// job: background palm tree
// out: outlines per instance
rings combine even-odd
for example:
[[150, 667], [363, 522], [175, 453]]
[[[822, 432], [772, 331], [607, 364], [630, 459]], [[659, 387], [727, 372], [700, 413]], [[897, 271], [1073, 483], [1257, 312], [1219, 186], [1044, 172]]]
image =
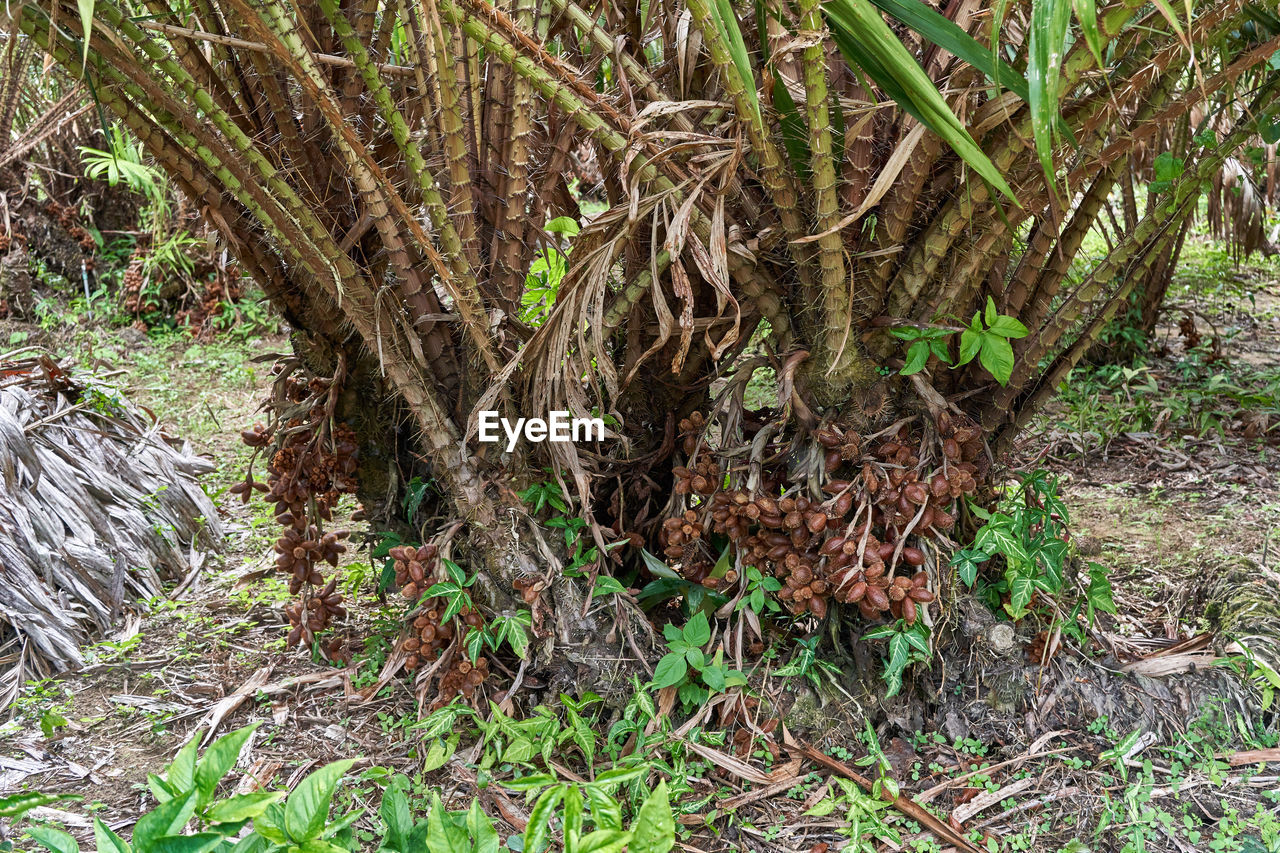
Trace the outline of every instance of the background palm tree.
[[[668, 553], [685, 574], [716, 561], [717, 499], [787, 489], [818, 502], [833, 479], [850, 498], [828, 514], [902, 552], [920, 544], [937, 587], [936, 557], [962, 536], [946, 525], [989, 477], [990, 464], [1131, 300], [1159, 291], [1206, 182], [1273, 120], [1280, 21], [1242, 0], [1167, 5], [1162, 0], [989, 2], [652, 0], [579, 5], [571, 0], [259, 0], [195, 0], [190, 2], [10, 2], [11, 27], [89, 84], [102, 107], [130, 130], [215, 225], [229, 248], [297, 331], [267, 431], [250, 440], [277, 448], [305, 429], [335, 448], [338, 422], [358, 446], [359, 488], [370, 512], [392, 522], [415, 475], [439, 487], [416, 495], [417, 522], [462, 538], [490, 605], [500, 609], [520, 590], [534, 608], [544, 648], [600, 641], [604, 620], [594, 617], [515, 495], [552, 466], [602, 554], [622, 535]], [[605, 446], [519, 445], [511, 454], [474, 441], [475, 412], [489, 407], [517, 417], [559, 409], [612, 416]], [[1115, 196], [1126, 214], [1108, 225], [1106, 255], [1083, 271], [1075, 262]], [[293, 528], [324, 524], [328, 501], [305, 503], [273, 490]], [[761, 541], [755, 520], [726, 530], [739, 562]], [[817, 533], [794, 546], [805, 571], [827, 572]], [[562, 278], [564, 217], [581, 224]], [[932, 496], [905, 489], [941, 473], [945, 484]], [[777, 397], [774, 406], [748, 405], [748, 385]], [[1155, 175], [1155, 153], [1176, 164]], [[311, 392], [293, 380], [323, 377]], [[299, 582], [315, 580], [309, 555]]]

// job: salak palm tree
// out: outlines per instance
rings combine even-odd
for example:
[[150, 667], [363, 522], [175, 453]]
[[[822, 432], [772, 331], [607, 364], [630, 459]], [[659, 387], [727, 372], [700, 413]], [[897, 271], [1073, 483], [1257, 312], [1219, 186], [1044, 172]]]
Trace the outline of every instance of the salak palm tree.
[[[751, 563], [778, 575], [791, 613], [825, 617], [829, 600], [915, 619], [947, 581], [939, 556], [963, 536], [964, 495], [982, 490], [1001, 451], [1172, 252], [1209, 176], [1274, 119], [1280, 20], [1245, 0], [1118, 0], [1096, 9], [1094, 0], [945, 0], [756, 0], [600, 0], [190, 0], [10, 0], [11, 28], [88, 82], [99, 105], [126, 126], [190, 196], [296, 331], [268, 430], [248, 440], [277, 447], [310, 423], [348, 458], [358, 445], [359, 486], [369, 512], [389, 518], [416, 509], [417, 533], [479, 576], [488, 613], [530, 603], [543, 661], [554, 647], [586, 669], [602, 667], [592, 646], [625, 636], [633, 652], [646, 627], [622, 595], [591, 601], [517, 495], [548, 476], [559, 482], [600, 558], [587, 572], [640, 563], [640, 549], [667, 556], [679, 575], [733, 597]], [[476, 414], [489, 408], [511, 418], [558, 410], [609, 417], [602, 444], [478, 444]], [[1111, 239], [1108, 253], [1083, 273], [1074, 262], [1121, 178], [1149, 180], [1152, 150], [1170, 151], [1178, 166]], [[302, 533], [328, 509], [273, 487], [285, 524]], [[568, 251], [568, 270], [532, 308], [528, 275], [537, 261], [554, 271]], [[922, 566], [914, 599], [884, 583], [901, 561]], [[322, 579], [304, 547], [296, 587]], [[559, 233], [565, 216], [584, 227], [567, 249]]]

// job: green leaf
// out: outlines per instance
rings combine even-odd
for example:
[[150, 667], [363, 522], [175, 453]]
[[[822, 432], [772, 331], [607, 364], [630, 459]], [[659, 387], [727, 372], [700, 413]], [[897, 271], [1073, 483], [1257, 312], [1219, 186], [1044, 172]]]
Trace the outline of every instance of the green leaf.
[[964, 365], [970, 362], [978, 352], [982, 344], [983, 334], [970, 329], [967, 329], [962, 332], [960, 342], [960, 350], [959, 357], [956, 362], [956, 366]]
[[443, 766], [454, 755], [460, 736], [456, 733], [446, 741], [437, 737], [429, 749], [426, 756], [423, 760], [422, 772], [429, 772]]
[[199, 795], [196, 808], [202, 808], [211, 801], [218, 784], [233, 767], [246, 742], [257, 728], [258, 723], [240, 728], [219, 738], [207, 750], [195, 769], [194, 776], [194, 784]]
[[173, 798], [175, 792], [169, 784], [153, 773], [149, 773], [147, 777], [147, 786], [158, 803], [163, 803]]
[[1007, 339], [996, 334], [986, 333], [981, 338], [981, 342], [979, 359], [982, 366], [988, 370], [1001, 385], [1006, 385], [1011, 377], [1014, 364], [1014, 357], [1011, 345]]
[[1066, 50], [1066, 38], [1071, 9], [1070, 0], [1033, 0], [1029, 40], [1027, 74], [1032, 131], [1036, 150], [1049, 187], [1056, 190], [1057, 185], [1053, 157], [1058, 116], [1062, 65]]
[[805, 816], [824, 817], [831, 814], [835, 809], [836, 804], [834, 798], [830, 797], [825, 797], [804, 813]]
[[201, 732], [197, 731], [183, 746], [177, 753], [167, 769], [165, 780], [175, 796], [193, 790], [195, 783], [195, 770]]
[[68, 722], [65, 717], [52, 710], [46, 710], [41, 713], [39, 724], [44, 738], [48, 739], [53, 737], [57, 729], [68, 726]]
[[899, 373], [903, 375], [910, 375], [920, 372], [926, 365], [931, 352], [930, 342], [922, 340], [918, 340], [908, 350], [906, 363]]
[[688, 668], [683, 654], [673, 652], [665, 655], [656, 666], [653, 681], [653, 686], [658, 689], [673, 686], [684, 681], [686, 677]]
[[472, 627], [467, 635], [464, 644], [466, 648], [469, 659], [473, 664], [477, 662], [482, 652], [485, 638], [484, 632], [480, 629]]
[[1259, 117], [1259, 133], [1264, 143], [1270, 145], [1274, 144], [1280, 140], [1280, 121], [1274, 116]]
[[1023, 575], [1017, 575], [1010, 581], [1010, 601], [1006, 607], [1007, 611], [1012, 618], [1018, 619], [1027, 613], [1026, 608], [1033, 596], [1035, 591], [1031, 578]]
[[1003, 176], [970, 135], [936, 87], [869, 0], [828, 0], [823, 6], [835, 43], [848, 62], [862, 68], [886, 94], [940, 137], [985, 180], [1016, 204], [1017, 200]]
[[95, 0], [77, 0], [77, 4], [83, 33], [83, 46], [82, 65], [86, 65], [90, 47], [91, 36], [95, 6]]
[[750, 57], [746, 48], [731, 0], [710, 0], [709, 4], [712, 18], [724, 42], [743, 85], [746, 97], [755, 114], [754, 119], [760, 121], [759, 98]]
[[900, 631], [896, 631], [889, 641], [889, 654], [888, 669], [900, 674], [904, 670], [909, 661], [910, 645], [904, 633]]
[[986, 301], [984, 318], [986, 326], [990, 327], [996, 320], [998, 313], [992, 296], [988, 295]]
[[706, 612], [700, 611], [693, 615], [683, 628], [683, 637], [690, 646], [701, 647], [710, 641], [711, 632]]
[[592, 592], [591, 597], [594, 598], [599, 595], [622, 594], [626, 594], [626, 588], [620, 581], [609, 575], [601, 574], [597, 576]]
[[1185, 45], [1191, 46], [1171, 6], [1164, 0], [1152, 0], [1153, 3], [1170, 24], [1181, 42]]
[[551, 821], [559, 804], [565, 795], [566, 789], [562, 786], [555, 786], [543, 792], [538, 799], [530, 813], [529, 821], [524, 834], [524, 849], [530, 851], [541, 850], [548, 842], [550, 835]]
[[596, 786], [617, 785], [632, 781], [646, 775], [650, 771], [645, 767], [631, 767], [629, 768], [616, 768], [604, 771], [597, 774], [593, 783]]
[[40, 845], [53, 853], [79, 853], [78, 844], [71, 835], [61, 830], [46, 825], [34, 825], [26, 828], [27, 833]]
[[1102, 52], [1102, 41], [1097, 19], [1096, 0], [1072, 0], [1076, 15], [1086, 42], [1097, 63], [1099, 70], [1105, 68]]
[[918, 621], [903, 633], [909, 645], [926, 656], [932, 653], [928, 642], [929, 628], [922, 622]]
[[1113, 600], [1113, 593], [1111, 584], [1105, 567], [1097, 563], [1090, 563], [1088, 567], [1090, 580], [1086, 593], [1086, 599], [1088, 603], [1088, 620], [1092, 623], [1094, 616], [1094, 610], [1100, 610], [1115, 615], [1117, 610]]
[[[976, 580], [978, 567], [978, 563], [987, 559], [987, 555], [975, 551], [965, 550], [954, 555], [952, 564], [958, 571], [960, 578], [968, 587], [972, 587]], [[975, 555], [979, 555], [981, 559], [975, 559]]]
[[613, 829], [599, 829], [582, 837], [578, 845], [575, 849], [575, 853], [618, 853], [632, 840], [632, 833]]
[[641, 555], [647, 570], [656, 577], [674, 580], [684, 580], [681, 576], [667, 565], [660, 559], [646, 549], [641, 549]]
[[887, 638], [893, 636], [897, 633], [896, 627], [892, 624], [887, 624], [878, 627], [864, 634], [861, 639], [867, 641]]
[[264, 814], [254, 820], [254, 831], [272, 843], [284, 845], [289, 841], [285, 834], [283, 827], [285, 815], [285, 808], [283, 804], [278, 802], [271, 805]]
[[1154, 180], [1150, 183], [1149, 188], [1151, 192], [1163, 192], [1169, 189], [1173, 184], [1183, 173], [1185, 169], [1184, 161], [1176, 156], [1172, 152], [1166, 151], [1160, 153], [1154, 158], [1152, 166]]
[[579, 223], [571, 217], [567, 216], [560, 216], [548, 221], [543, 229], [549, 233], [559, 233], [571, 236], [575, 236], [579, 233], [580, 229]]
[[408, 836], [413, 827], [413, 819], [403, 787], [408, 780], [398, 775], [385, 787], [379, 809], [379, 814], [386, 827], [385, 835], [380, 847], [398, 853], [409, 853], [407, 846]]
[[482, 810], [478, 801], [474, 798], [466, 816], [467, 829], [474, 844], [471, 853], [496, 853], [499, 849], [500, 839], [492, 821]]
[[[732, 567], [734, 562], [731, 548], [727, 543], [713, 568], [710, 576], [718, 579], [722, 579]], [[698, 643], [695, 645], [700, 645], [703, 643]]]
[[774, 74], [773, 102], [782, 132], [783, 142], [793, 169], [801, 181], [808, 181], [811, 173], [807, 126], [804, 119], [800, 115], [792, 97], [780, 75]]
[[571, 785], [565, 795], [561, 821], [564, 843], [566, 850], [574, 850], [581, 835], [583, 827], [583, 794], [577, 785]]
[[6, 796], [0, 798], [0, 818], [6, 818], [16, 821], [20, 819], [30, 810], [62, 801], [79, 801], [84, 798], [78, 795], [60, 794], [51, 794], [29, 791]]
[[431, 804], [426, 823], [427, 827], [426, 846], [428, 853], [453, 853], [465, 849], [467, 839], [464, 834], [451, 820], [446, 824], [447, 815], [439, 794], [433, 792]]
[[628, 846], [628, 853], [667, 853], [675, 844], [675, 826], [665, 780], [662, 780], [642, 805], [633, 823], [631, 840]]
[[157, 839], [180, 832], [194, 812], [195, 806], [196, 792], [192, 790], [160, 805], [140, 818], [134, 828], [132, 842], [138, 853], [147, 853], [152, 847]]
[[537, 747], [531, 739], [521, 736], [512, 739], [502, 752], [502, 757], [504, 761], [512, 763], [527, 763], [537, 752]]
[[301, 853], [352, 853], [350, 848], [341, 844], [319, 839], [314, 839], [306, 842], [299, 847]]
[[171, 834], [154, 839], [145, 849], [139, 846], [138, 853], [207, 853], [222, 844], [225, 839], [220, 833], [207, 832], [189, 835]]
[[241, 795], [237, 795], [213, 804], [204, 814], [209, 821], [220, 823], [230, 823], [257, 817], [266, 811], [271, 804], [284, 798], [286, 792], [278, 791], [259, 791]]
[[557, 783], [555, 776], [545, 773], [533, 773], [513, 780], [501, 782], [502, 787], [515, 791], [524, 792], [540, 789]]
[[289, 796], [285, 806], [284, 829], [297, 843], [319, 838], [328, 817], [331, 801], [338, 782], [356, 760], [344, 759], [327, 765], [308, 775]]
[[998, 512], [979, 532], [975, 540], [975, 547], [989, 554], [998, 553], [1005, 557], [1006, 561], [1015, 566], [1027, 565], [1030, 561], [1023, 542], [1015, 535], [1011, 517]]
[[988, 331], [1002, 337], [1014, 339], [1028, 336], [1028, 330], [1019, 320], [1007, 315], [999, 315], [989, 325]]
[[1104, 751], [1099, 756], [1099, 760], [1104, 761], [1121, 760], [1129, 757], [1139, 740], [1142, 734], [1142, 729], [1137, 729], [1126, 736], [1111, 749]]
[[130, 845], [103, 823], [99, 818], [94, 816], [94, 834], [97, 853], [131, 853]]
[[469, 585], [466, 578], [466, 573], [461, 567], [451, 560], [442, 558], [441, 562], [452, 581], [460, 586], [465, 586]]
[[875, 5], [924, 37], [927, 42], [938, 46], [982, 72], [995, 84], [1004, 86], [1026, 101], [1028, 97], [1026, 81], [1019, 72], [1007, 63], [994, 57], [993, 52], [984, 47], [976, 40], [952, 21], [918, 0], [872, 0]]
[[617, 800], [597, 784], [588, 786], [585, 790], [590, 811], [592, 822], [597, 829], [605, 829], [618, 831], [622, 830], [622, 815], [621, 806]]

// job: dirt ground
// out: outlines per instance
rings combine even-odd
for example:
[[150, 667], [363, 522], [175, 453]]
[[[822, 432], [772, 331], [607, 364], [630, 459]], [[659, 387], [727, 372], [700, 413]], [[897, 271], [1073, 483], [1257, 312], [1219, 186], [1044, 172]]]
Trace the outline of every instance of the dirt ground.
[[[1055, 404], [1016, 448], [1014, 470], [1045, 466], [1060, 476], [1079, 558], [1108, 568], [1120, 614], [1104, 619], [1089, 655], [1069, 648], [1041, 666], [1029, 660], [1024, 646], [1040, 626], [1026, 625], [996, 648], [994, 619], [970, 626], [969, 663], [1001, 675], [967, 672], [963, 654], [921, 679], [939, 693], [934, 716], [889, 716], [877, 735], [902, 789], [992, 850], [1280, 850], [1275, 708], [1263, 711], [1258, 690], [1224, 661], [1240, 658], [1204, 611], [1205, 589], [1224, 567], [1239, 561], [1278, 581], [1280, 465], [1280, 392], [1280, 284], [1271, 265], [1245, 266], [1231, 287], [1216, 295], [1191, 287], [1177, 295], [1159, 337], [1165, 352], [1132, 380]], [[85, 806], [43, 811], [83, 833], [93, 814], [122, 834], [152, 804], [145, 783], [193, 732], [261, 723], [238, 767], [238, 790], [294, 784], [309, 770], [340, 757], [361, 757], [356, 770], [383, 765], [438, 785], [459, 805], [477, 794], [465, 749], [434, 774], [421, 775], [427, 745], [413, 726], [421, 708], [410, 683], [398, 676], [377, 687], [387, 640], [369, 642], [347, 668], [284, 649], [283, 585], [261, 572], [270, 558], [271, 519], [261, 507], [242, 504], [227, 492], [248, 456], [236, 433], [252, 424], [268, 366], [252, 359], [288, 348], [282, 335], [196, 343], [177, 335], [158, 338], [91, 328], [48, 330], [0, 322], [0, 342], [20, 333], [119, 385], [219, 464], [207, 483], [230, 531], [229, 545], [178, 598], [137, 603], [115, 634], [91, 648], [86, 669], [28, 685], [0, 724], [0, 793], [27, 789], [83, 794]], [[681, 817], [683, 850], [823, 851], [845, 844], [843, 811], [806, 815], [834, 789], [829, 772], [793, 753], [776, 759], [764, 749], [744, 757], [754, 776], [721, 759], [727, 748], [704, 747], [679, 765], [689, 790]], [[765, 701], [794, 707], [793, 725], [823, 751], [851, 761], [866, 753], [861, 711], [850, 698], [755, 675]], [[395, 602], [382, 603], [373, 591], [377, 573], [366, 550], [349, 556], [355, 601], [349, 635], [394, 637]], [[1223, 334], [1225, 360], [1193, 379], [1203, 400], [1183, 415], [1183, 370], [1189, 356], [1177, 328], [1183, 306], [1193, 311], [1204, 334]], [[869, 842], [867, 849], [944, 850], [913, 821], [897, 818], [902, 845]], [[1099, 714], [1079, 683], [1147, 697]], [[1212, 392], [1207, 376], [1216, 371], [1256, 393], [1247, 407]], [[491, 794], [511, 833], [527, 813], [516, 797]], [[354, 782], [346, 792], [350, 804], [376, 807], [376, 787]], [[1147, 720], [1149, 733], [1126, 742], [1135, 720]], [[365, 817], [358, 826], [373, 831], [377, 818]], [[805, 726], [804, 710], [824, 724]]]

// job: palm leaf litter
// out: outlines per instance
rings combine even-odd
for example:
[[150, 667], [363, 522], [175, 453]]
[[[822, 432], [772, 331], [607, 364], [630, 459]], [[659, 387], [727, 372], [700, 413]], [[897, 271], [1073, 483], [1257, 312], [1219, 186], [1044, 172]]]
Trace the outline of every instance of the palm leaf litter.
[[69, 373], [46, 354], [0, 357], [0, 705], [22, 681], [80, 667], [83, 662], [82, 645], [108, 633], [133, 600], [161, 595], [163, 581], [184, 578], [225, 540], [214, 505], [196, 480], [214, 466], [164, 434], [159, 426], [112, 388]]

